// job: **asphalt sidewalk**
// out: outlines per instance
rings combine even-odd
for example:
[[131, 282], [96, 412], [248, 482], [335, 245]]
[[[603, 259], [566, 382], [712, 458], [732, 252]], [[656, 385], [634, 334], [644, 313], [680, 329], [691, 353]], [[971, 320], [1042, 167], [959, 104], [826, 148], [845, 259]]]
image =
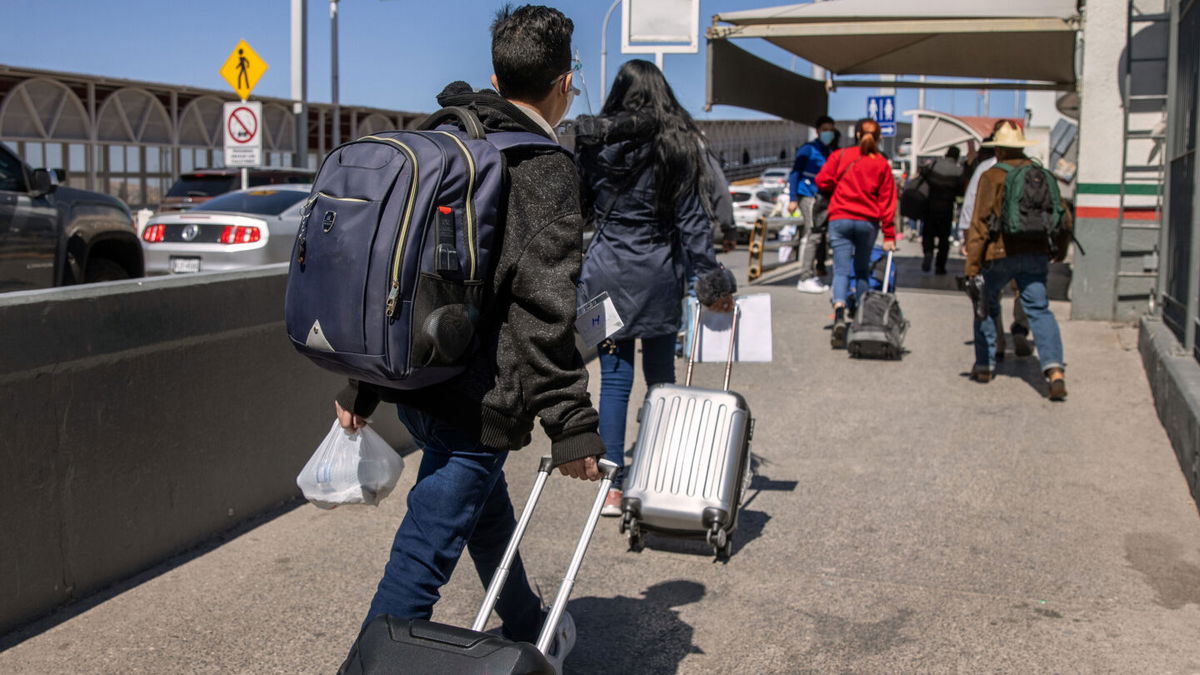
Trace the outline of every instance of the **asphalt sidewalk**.
[[[581, 635], [567, 667], [573, 673], [1022, 672], [1200, 673], [1200, 517], [1158, 421], [1129, 326], [1066, 321], [1068, 305], [1055, 303], [1064, 334], [1070, 395], [1065, 403], [1048, 402], [1035, 359], [1008, 359], [988, 386], [966, 380], [972, 359], [969, 301], [961, 293], [920, 290], [949, 280], [919, 276], [911, 257], [902, 260], [899, 298], [913, 324], [901, 362], [856, 361], [828, 348], [828, 298], [797, 293], [785, 270], [776, 283], [742, 289], [772, 294], [775, 361], [736, 366], [732, 386], [746, 396], [757, 419], [754, 474], [731, 561], [717, 564], [704, 545], [651, 538], [644, 552], [629, 553], [613, 519], [601, 522], [570, 605]], [[0, 653], [0, 673], [269, 672], [332, 673], [357, 631], [388, 551], [419, 456], [413, 456], [396, 492], [379, 508], [344, 508], [326, 512], [306, 505], [263, 523], [202, 554], [181, 558], [141, 584], [133, 585]], [[592, 496], [592, 486], [554, 477], [522, 551], [532, 577], [547, 595], [553, 594]], [[444, 591], [435, 619], [469, 625], [483, 592], [468, 562]], [[537, 431], [535, 444], [510, 457], [507, 474], [515, 501], [523, 503], [546, 439]], [[719, 386], [723, 367], [698, 365], [697, 385]], [[731, 267], [744, 268], [744, 252], [726, 255]]]

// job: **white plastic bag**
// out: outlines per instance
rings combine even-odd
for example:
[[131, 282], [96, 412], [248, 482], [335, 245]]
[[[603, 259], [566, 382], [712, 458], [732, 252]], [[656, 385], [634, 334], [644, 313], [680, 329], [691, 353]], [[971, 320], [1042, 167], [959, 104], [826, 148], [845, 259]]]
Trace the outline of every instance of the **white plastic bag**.
[[331, 509], [343, 504], [361, 504], [376, 505], [392, 491], [403, 469], [403, 460], [375, 431], [366, 426], [353, 433], [347, 432], [335, 420], [330, 431], [297, 477], [297, 483], [307, 500], [320, 508]]

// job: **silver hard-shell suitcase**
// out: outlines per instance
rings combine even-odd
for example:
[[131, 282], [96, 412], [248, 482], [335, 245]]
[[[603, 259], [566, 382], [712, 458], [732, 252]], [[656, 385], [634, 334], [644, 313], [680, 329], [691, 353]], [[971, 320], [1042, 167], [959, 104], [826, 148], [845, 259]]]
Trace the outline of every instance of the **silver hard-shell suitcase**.
[[[753, 421], [745, 398], [728, 390], [740, 311], [735, 308], [731, 329], [729, 353], [723, 390], [690, 387], [699, 339], [692, 340], [685, 385], [661, 384], [651, 388], [638, 415], [639, 433], [624, 485], [621, 528], [628, 536], [632, 550], [641, 549], [645, 531], [688, 537], [704, 537], [719, 557], [727, 557], [732, 552], [732, 534], [736, 528], [739, 508], [748, 473]], [[700, 310], [697, 304], [696, 321], [699, 326]]]

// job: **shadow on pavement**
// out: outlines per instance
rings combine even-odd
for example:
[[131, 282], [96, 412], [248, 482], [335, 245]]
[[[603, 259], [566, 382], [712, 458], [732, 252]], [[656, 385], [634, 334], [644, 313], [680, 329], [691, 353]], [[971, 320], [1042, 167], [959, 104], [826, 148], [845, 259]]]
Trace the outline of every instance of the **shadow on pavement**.
[[1003, 376], [1019, 378], [1027, 383], [1040, 395], [1044, 396], [1047, 391], [1047, 385], [1036, 355], [1018, 358], [1010, 354], [1003, 361], [998, 363], [995, 372], [997, 377]]
[[[694, 537], [676, 537], [649, 531], [645, 531], [644, 550], [635, 554], [642, 555], [649, 551], [676, 553], [712, 559], [714, 555], [713, 547], [707, 543], [702, 535]], [[735, 558], [745, 545], [761, 536], [771, 516], [764, 512], [748, 510], [743, 507], [738, 516], [737, 528], [732, 536], [733, 546], [731, 559]]]
[[574, 673], [673, 673], [678, 671], [681, 662], [687, 655], [704, 653], [692, 643], [694, 628], [680, 619], [677, 608], [700, 601], [706, 594], [705, 586], [694, 581], [674, 580], [657, 584], [645, 590], [639, 598], [619, 596], [612, 598], [585, 597], [570, 601], [568, 607], [577, 626], [578, 641], [564, 664], [564, 671]]
[[0, 653], [29, 639], [37, 636], [125, 592], [202, 556], [272, 520], [306, 504], [303, 498], [297, 497], [265, 511], [199, 544], [131, 577], [115, 583], [77, 601], [59, 608], [50, 613], [0, 637]]

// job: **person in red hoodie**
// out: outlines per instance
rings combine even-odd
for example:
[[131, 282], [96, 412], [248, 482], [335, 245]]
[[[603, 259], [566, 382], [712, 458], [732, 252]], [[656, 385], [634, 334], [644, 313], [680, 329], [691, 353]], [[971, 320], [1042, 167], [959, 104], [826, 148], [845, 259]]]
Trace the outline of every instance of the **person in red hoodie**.
[[832, 195], [828, 215], [828, 229], [834, 260], [832, 295], [835, 317], [831, 345], [835, 348], [844, 348], [846, 335], [846, 307], [851, 277], [855, 278], [856, 295], [859, 300], [868, 288], [871, 271], [870, 256], [879, 232], [883, 230], [885, 251], [894, 251], [895, 244], [894, 218], [897, 194], [895, 181], [888, 160], [878, 149], [881, 130], [878, 123], [870, 119], [861, 119], [856, 125], [855, 133], [857, 145], [833, 152], [815, 179], [816, 185], [821, 192]]

